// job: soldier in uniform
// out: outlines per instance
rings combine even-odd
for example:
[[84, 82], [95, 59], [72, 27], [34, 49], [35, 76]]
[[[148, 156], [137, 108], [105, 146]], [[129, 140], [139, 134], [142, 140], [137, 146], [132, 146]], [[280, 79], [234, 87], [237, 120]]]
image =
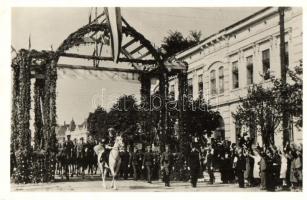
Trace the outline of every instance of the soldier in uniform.
[[74, 145], [70, 138], [71, 138], [71, 135], [67, 135], [67, 139], [64, 144], [64, 152], [65, 156], [64, 163], [64, 168], [66, 179], [69, 180], [69, 167], [72, 156], [72, 152], [73, 152]]
[[133, 177], [135, 181], [139, 179], [140, 172], [139, 169], [139, 161], [140, 155], [137, 148], [135, 147], [134, 146], [134, 150], [131, 154], [130, 158], [129, 165], [132, 166], [133, 170]]
[[167, 144], [165, 147], [165, 152], [162, 153], [161, 158], [161, 170], [163, 170], [163, 177], [165, 184], [165, 186], [170, 187], [170, 175], [173, 162], [173, 157], [170, 151], [169, 152], [169, 147]]
[[85, 165], [85, 147], [84, 138], [82, 137], [81, 136], [80, 141], [77, 145], [77, 177], [80, 173], [81, 175], [80, 171], [80, 167], [82, 169], [82, 175], [84, 178], [84, 171], [86, 166]]
[[125, 181], [126, 180], [128, 179], [129, 166], [128, 168], [129, 164], [129, 161], [130, 155], [128, 151], [127, 152], [127, 148], [125, 145], [124, 150], [121, 154], [121, 165], [120, 173], [123, 177]]
[[94, 162], [97, 162], [93, 159], [95, 159], [94, 154], [95, 154], [94, 149], [95, 144], [93, 139], [92, 136], [90, 136], [87, 138], [86, 149], [86, 164], [88, 168], [88, 174], [89, 174], [93, 175], [94, 169], [93, 170], [94, 166]]
[[101, 145], [103, 146], [104, 152], [103, 151], [102, 155], [100, 159], [100, 162], [103, 162], [108, 163], [108, 156], [110, 151], [114, 145], [116, 135], [115, 132], [114, 128], [109, 128], [108, 131], [108, 135], [102, 138], [101, 141]]
[[77, 163], [77, 139], [76, 137], [73, 141], [73, 146], [74, 144], [72, 151], [71, 162], [70, 160], [71, 166], [71, 176], [72, 178], [75, 173], [76, 173]]
[[147, 181], [149, 183], [151, 183], [152, 172], [153, 160], [153, 154], [151, 148], [151, 146], [147, 146], [147, 151], [145, 153], [143, 159], [142, 168], [143, 170], [145, 166], [146, 167]]
[[58, 175], [62, 175], [63, 164], [64, 156], [65, 158], [64, 148], [65, 138], [64, 136], [62, 142], [58, 142], [57, 145], [58, 149], [58, 153], [56, 157], [57, 158], [57, 162], [56, 166], [57, 172]]

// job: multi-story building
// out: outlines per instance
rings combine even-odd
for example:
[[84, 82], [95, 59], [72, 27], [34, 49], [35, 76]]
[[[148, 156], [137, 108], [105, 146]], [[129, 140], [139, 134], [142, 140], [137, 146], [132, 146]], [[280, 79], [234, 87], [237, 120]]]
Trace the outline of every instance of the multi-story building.
[[[269, 76], [281, 77], [280, 56], [280, 36], [279, 15], [278, 8], [274, 7], [269, 7], [260, 10], [252, 15], [245, 18], [235, 23], [208, 37], [197, 45], [182, 52], [178, 53], [175, 57], [179, 60], [187, 62], [189, 66], [188, 71], [188, 91], [195, 99], [201, 96], [208, 101], [211, 106], [220, 112], [220, 126], [216, 132], [223, 135], [227, 139], [235, 142], [238, 134], [242, 134], [242, 127], [237, 127], [231, 113], [236, 111], [240, 97], [246, 96], [248, 87], [255, 83], [266, 83], [270, 81]], [[286, 8], [284, 21], [285, 29], [286, 63], [290, 69], [298, 65], [302, 57], [302, 8]], [[176, 98], [178, 95], [178, 80], [172, 77], [169, 82], [170, 86], [170, 91]], [[300, 142], [302, 138], [301, 132], [294, 127], [291, 132], [294, 140]], [[277, 144], [281, 144], [282, 138], [282, 129], [279, 133], [275, 135], [275, 140]], [[256, 139], [260, 142], [260, 136]]]
[[59, 141], [61, 142], [64, 136], [66, 139], [67, 135], [71, 135], [71, 139], [77, 139], [78, 142], [80, 138], [83, 137], [85, 141], [86, 141], [88, 133], [87, 128], [87, 122], [86, 120], [82, 123], [80, 125], [76, 125], [73, 119], [72, 119], [70, 123], [71, 124], [66, 124], [65, 120], [63, 125], [57, 125], [56, 130], [56, 136], [58, 140]]

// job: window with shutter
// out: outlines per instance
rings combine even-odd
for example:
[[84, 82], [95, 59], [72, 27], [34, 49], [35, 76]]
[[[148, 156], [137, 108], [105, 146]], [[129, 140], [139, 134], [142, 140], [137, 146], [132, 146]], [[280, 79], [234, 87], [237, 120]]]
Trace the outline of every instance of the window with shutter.
[[223, 93], [224, 91], [224, 69], [222, 65], [219, 69], [219, 93]]
[[267, 49], [263, 51], [262, 52], [262, 60], [263, 70], [264, 80], [266, 80], [270, 78], [270, 51], [271, 50]]
[[238, 65], [238, 61], [236, 61], [232, 63], [232, 72], [233, 88], [236, 89], [234, 88], [239, 88], [239, 78]]
[[200, 98], [204, 97], [203, 96], [203, 75], [198, 75], [198, 93]]
[[253, 56], [248, 56], [246, 59], [247, 75], [247, 85], [253, 84]]
[[216, 88], [216, 83], [215, 70], [212, 70], [210, 73], [210, 80], [211, 90], [211, 94], [214, 95], [217, 93]]

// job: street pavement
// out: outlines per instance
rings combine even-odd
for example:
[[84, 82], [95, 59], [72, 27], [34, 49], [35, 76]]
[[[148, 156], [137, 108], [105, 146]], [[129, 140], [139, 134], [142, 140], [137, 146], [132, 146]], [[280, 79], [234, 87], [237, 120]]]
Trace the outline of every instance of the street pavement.
[[55, 182], [49, 183], [27, 184], [11, 184], [11, 191], [32, 192], [74, 192], [72, 191], [81, 192], [260, 192], [259, 187], [245, 188], [239, 188], [237, 184], [223, 184], [218, 181], [214, 184], [208, 184], [208, 182], [203, 179], [200, 179], [197, 188], [192, 188], [189, 182], [171, 182], [171, 187], [165, 187], [163, 182], [161, 180], [157, 181], [154, 181], [150, 184], [143, 180], [136, 181], [132, 180], [123, 180], [121, 179], [117, 180], [117, 185], [118, 189], [116, 190], [110, 188], [111, 181], [110, 178], [106, 180], [107, 188], [105, 190], [102, 186], [101, 176], [95, 175], [91, 176], [87, 175], [84, 180], [79, 177], [74, 177], [69, 180], [70, 181], [62, 180], [58, 177], [57, 177]]

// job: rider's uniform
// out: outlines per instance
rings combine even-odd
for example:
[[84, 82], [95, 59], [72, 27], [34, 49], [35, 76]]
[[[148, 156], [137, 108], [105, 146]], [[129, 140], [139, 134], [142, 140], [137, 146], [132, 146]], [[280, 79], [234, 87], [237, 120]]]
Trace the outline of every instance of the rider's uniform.
[[107, 162], [108, 156], [109, 153], [112, 147], [114, 146], [115, 138], [114, 136], [108, 136], [106, 137], [105, 137], [103, 142], [102, 143], [104, 150], [104, 151], [101, 157], [100, 162], [104, 162], [103, 161]]

